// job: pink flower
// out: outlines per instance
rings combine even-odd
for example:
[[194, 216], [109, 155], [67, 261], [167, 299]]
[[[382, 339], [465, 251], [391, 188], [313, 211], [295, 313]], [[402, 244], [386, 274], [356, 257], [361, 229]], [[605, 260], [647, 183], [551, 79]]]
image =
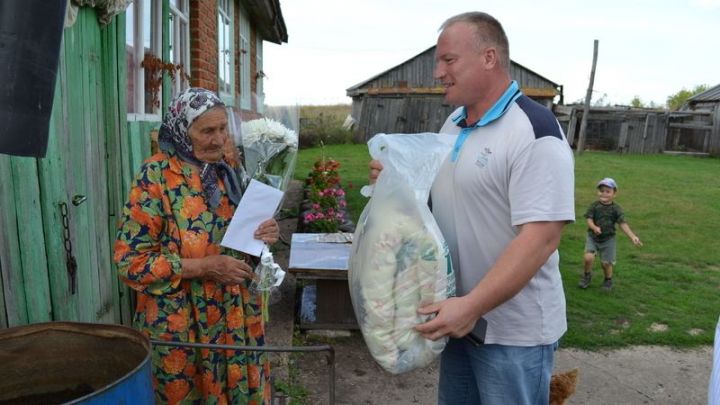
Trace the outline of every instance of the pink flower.
[[338, 196], [344, 196], [345, 194], [344, 190], [340, 188], [338, 189], [337, 189], [335, 194]]
[[314, 204], [312, 204], [312, 209], [318, 211], [316, 210], [320, 210], [320, 205], [316, 203]]
[[345, 208], [347, 204], [345, 200], [340, 200], [339, 202], [339, 206], [343, 208]]

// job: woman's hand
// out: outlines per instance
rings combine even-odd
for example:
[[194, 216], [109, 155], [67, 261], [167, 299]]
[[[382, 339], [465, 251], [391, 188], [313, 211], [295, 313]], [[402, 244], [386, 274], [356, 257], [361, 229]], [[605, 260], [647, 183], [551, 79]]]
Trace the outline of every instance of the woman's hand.
[[262, 241], [269, 244], [272, 244], [278, 241], [280, 233], [278, 224], [275, 219], [271, 218], [261, 223], [257, 229], [254, 234], [254, 238]]
[[213, 255], [198, 259], [182, 259], [183, 274], [183, 278], [200, 278], [214, 281], [223, 284], [238, 284], [242, 283], [244, 279], [251, 279], [255, 277], [252, 268], [243, 260], [237, 259], [231, 256], [223, 255]]

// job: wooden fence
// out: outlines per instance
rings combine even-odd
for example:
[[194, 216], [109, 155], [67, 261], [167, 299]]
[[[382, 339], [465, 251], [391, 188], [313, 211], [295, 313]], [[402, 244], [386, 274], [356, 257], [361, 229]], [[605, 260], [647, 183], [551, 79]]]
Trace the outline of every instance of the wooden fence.
[[[705, 155], [720, 156], [720, 104], [712, 110], [682, 111], [669, 112], [665, 110], [618, 107], [592, 107], [589, 112], [586, 134], [586, 149], [614, 150], [623, 153], [645, 154], [650, 153], [691, 153]], [[572, 146], [576, 146], [579, 128], [583, 112], [582, 107], [566, 106], [556, 106], [554, 111], [567, 135], [568, 140]]]

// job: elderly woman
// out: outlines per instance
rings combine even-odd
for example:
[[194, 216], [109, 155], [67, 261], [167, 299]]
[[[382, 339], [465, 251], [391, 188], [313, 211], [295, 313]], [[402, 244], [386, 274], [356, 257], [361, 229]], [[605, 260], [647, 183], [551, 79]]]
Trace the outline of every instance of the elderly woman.
[[[228, 140], [226, 112], [222, 100], [206, 89], [192, 88], [180, 94], [171, 104], [160, 129], [159, 140], [161, 152], [145, 161], [133, 184], [123, 213], [115, 247], [115, 259], [121, 279], [139, 293], [134, 321], [136, 327], [153, 339], [235, 345], [264, 345], [263, 305], [261, 296], [247, 290], [253, 273], [247, 257], [219, 246], [241, 196], [239, 181], [233, 169], [224, 159], [224, 146]], [[269, 362], [266, 355], [255, 352], [182, 348], [155, 346], [153, 353], [153, 379], [158, 403], [268, 403], [270, 399]], [[277, 242], [280, 228], [273, 218], [260, 224], [254, 236], [268, 243]]]

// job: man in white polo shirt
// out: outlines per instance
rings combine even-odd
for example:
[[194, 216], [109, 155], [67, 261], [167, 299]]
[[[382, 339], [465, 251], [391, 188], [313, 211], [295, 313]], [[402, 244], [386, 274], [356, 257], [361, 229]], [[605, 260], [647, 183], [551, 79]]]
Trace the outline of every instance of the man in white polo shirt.
[[[421, 309], [420, 313], [437, 315], [431, 320], [415, 328], [427, 338], [435, 340], [445, 336], [451, 337], [441, 359], [439, 398], [440, 404], [543, 404], [548, 402], [550, 381], [557, 342], [567, 329], [564, 294], [559, 269], [558, 247], [564, 225], [575, 220], [573, 154], [557, 121], [550, 111], [522, 94], [517, 83], [511, 80], [508, 40], [500, 23], [489, 14], [474, 12], [452, 17], [443, 24], [437, 44], [435, 76], [445, 87], [447, 103], [461, 106], [446, 121], [440, 132], [460, 135], [452, 152], [442, 166], [431, 191], [432, 211], [449, 246], [457, 278], [458, 296]], [[371, 179], [376, 176], [382, 165], [371, 161]]]

